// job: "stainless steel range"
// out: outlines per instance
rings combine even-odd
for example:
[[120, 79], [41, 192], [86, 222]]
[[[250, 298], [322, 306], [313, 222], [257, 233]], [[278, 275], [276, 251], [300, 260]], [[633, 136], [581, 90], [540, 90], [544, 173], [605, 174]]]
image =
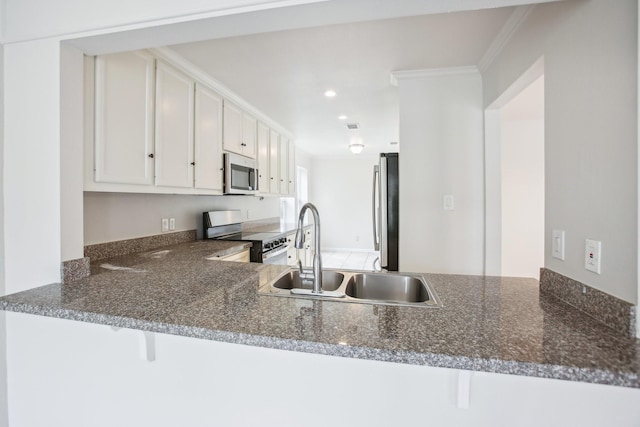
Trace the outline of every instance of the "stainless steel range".
[[286, 265], [288, 245], [285, 233], [281, 232], [269, 232], [247, 231], [242, 231], [242, 216], [240, 211], [230, 210], [225, 211], [211, 211], [203, 213], [203, 222], [204, 238], [211, 239], [238, 241], [248, 241], [253, 244], [250, 250], [250, 262]]

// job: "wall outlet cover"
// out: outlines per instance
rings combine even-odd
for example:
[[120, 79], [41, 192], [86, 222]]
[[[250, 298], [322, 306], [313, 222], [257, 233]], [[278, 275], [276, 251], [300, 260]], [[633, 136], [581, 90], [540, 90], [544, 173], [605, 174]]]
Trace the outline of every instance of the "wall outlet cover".
[[593, 272], [597, 274], [601, 274], [601, 241], [586, 239], [585, 242], [585, 269]]
[[162, 218], [161, 223], [161, 231], [164, 232], [168, 232], [169, 230], [169, 222], [168, 218]]

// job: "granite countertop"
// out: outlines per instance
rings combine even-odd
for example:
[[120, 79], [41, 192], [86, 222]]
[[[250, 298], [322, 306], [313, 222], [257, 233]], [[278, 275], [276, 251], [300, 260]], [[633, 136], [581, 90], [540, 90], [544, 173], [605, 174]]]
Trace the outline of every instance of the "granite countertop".
[[355, 358], [588, 382], [640, 388], [640, 347], [637, 340], [620, 335], [564, 303], [539, 293], [538, 281], [531, 279], [429, 274], [423, 274], [441, 300], [443, 307], [438, 309], [376, 305], [258, 295], [257, 289], [286, 270], [286, 266], [216, 261], [212, 255], [233, 248], [217, 246], [223, 243], [238, 246], [238, 242], [196, 241], [138, 254], [104, 260], [93, 267], [96, 273], [87, 278], [66, 284], [51, 284], [0, 298], [0, 308], [6, 310], [247, 345]]

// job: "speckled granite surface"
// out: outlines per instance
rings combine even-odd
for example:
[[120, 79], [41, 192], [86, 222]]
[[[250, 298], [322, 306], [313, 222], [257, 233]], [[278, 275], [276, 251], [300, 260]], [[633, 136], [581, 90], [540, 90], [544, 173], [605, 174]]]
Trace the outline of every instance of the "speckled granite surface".
[[49, 285], [0, 298], [0, 309], [248, 345], [346, 357], [590, 382], [640, 388], [640, 347], [637, 340], [625, 337], [556, 299], [539, 294], [537, 280], [525, 279], [425, 274], [426, 278], [438, 294], [444, 306], [439, 309], [429, 309], [346, 303], [258, 295], [257, 289], [287, 268], [282, 266], [236, 263], [207, 260], [220, 242], [200, 241], [167, 248], [170, 252], [146, 253], [111, 259], [103, 263], [125, 269], [107, 270], [95, 263], [92, 268], [105, 270], [74, 283]]
[[150, 250], [152, 249], [185, 242], [192, 242], [196, 240], [196, 230], [189, 230], [131, 239], [84, 246], [84, 253], [85, 257], [89, 257], [92, 261], [130, 254]]
[[82, 258], [76, 259], [62, 262], [61, 267], [61, 274], [62, 282], [66, 283], [84, 278], [90, 275], [90, 257], [84, 257]]
[[621, 334], [633, 337], [635, 333], [635, 310], [632, 304], [622, 300], [546, 268], [541, 268], [540, 279], [540, 287], [541, 293], [551, 295], [569, 304], [608, 326]]

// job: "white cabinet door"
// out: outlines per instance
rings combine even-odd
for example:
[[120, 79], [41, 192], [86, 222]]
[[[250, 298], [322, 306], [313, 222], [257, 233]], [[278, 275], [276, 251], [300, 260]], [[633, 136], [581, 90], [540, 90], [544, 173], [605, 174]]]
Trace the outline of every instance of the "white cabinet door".
[[153, 184], [154, 168], [153, 152], [154, 92], [155, 58], [144, 52], [128, 52], [116, 54], [98, 56], [96, 60], [95, 81], [95, 130], [94, 153], [94, 178], [96, 182], [135, 184]]
[[269, 146], [270, 130], [268, 126], [261, 122], [258, 122], [257, 129], [258, 162], [258, 188], [261, 193], [269, 193], [269, 154]]
[[229, 151], [256, 159], [257, 147], [257, 119], [253, 116], [242, 110], [241, 108], [229, 101], [225, 100], [224, 103], [223, 126], [223, 146], [224, 150]]
[[224, 99], [223, 126], [223, 146], [224, 150], [233, 152], [241, 155], [243, 150], [242, 141], [242, 130], [243, 124], [242, 119], [243, 111], [236, 105]]
[[256, 159], [257, 145], [257, 119], [253, 116], [243, 111], [242, 124], [242, 154], [249, 157]]
[[200, 84], [196, 84], [195, 103], [195, 127], [194, 131], [195, 171], [195, 187], [203, 189], [222, 190], [223, 179], [222, 150], [222, 118], [223, 104], [222, 97], [211, 90]]
[[279, 166], [279, 161], [280, 135], [276, 131], [272, 130], [270, 132], [270, 148], [269, 161], [270, 165], [269, 170], [269, 192], [271, 193], [278, 194], [280, 189], [279, 173], [280, 169]]
[[287, 175], [288, 179], [288, 194], [291, 196], [295, 196], [296, 191], [295, 186], [296, 175], [295, 152], [295, 145], [293, 141], [289, 139], [288, 152], [288, 171]]
[[186, 187], [193, 187], [193, 165], [194, 161], [193, 146], [194, 100], [194, 80], [172, 67], [162, 62], [158, 62], [156, 77], [156, 101], [155, 170], [156, 175], [155, 182], [157, 186]]
[[280, 184], [279, 193], [282, 195], [288, 195], [289, 190], [288, 189], [288, 145], [289, 141], [284, 135], [280, 135], [280, 150], [279, 156], [280, 170], [279, 174]]

